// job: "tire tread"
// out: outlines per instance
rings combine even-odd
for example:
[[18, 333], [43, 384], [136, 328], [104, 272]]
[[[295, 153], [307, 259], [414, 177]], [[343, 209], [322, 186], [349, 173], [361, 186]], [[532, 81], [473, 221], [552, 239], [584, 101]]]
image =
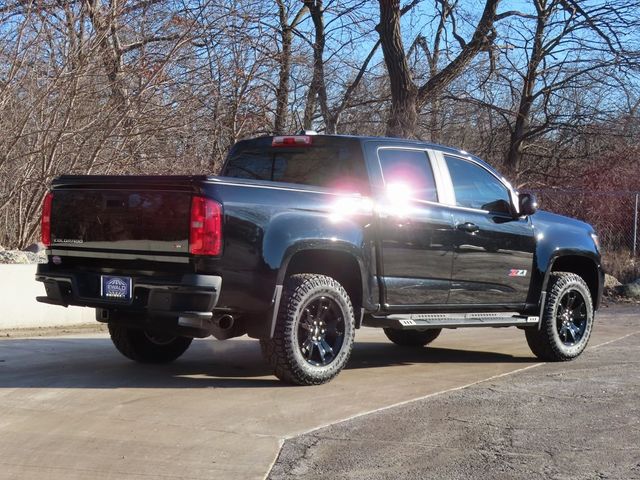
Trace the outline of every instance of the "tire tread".
[[[304, 273], [290, 276], [286, 282], [276, 322], [273, 338], [260, 340], [263, 356], [279, 379], [288, 383], [303, 385], [318, 385], [328, 382], [340, 372], [348, 360], [352, 350], [354, 331], [354, 323], [353, 308], [348, 295], [340, 283], [330, 277], [322, 275]], [[346, 358], [340, 361], [329, 365], [322, 375], [314, 375], [302, 368], [295, 360], [293, 349], [297, 347], [286, 340], [291, 337], [292, 328], [298, 328], [294, 320], [297, 308], [312, 289], [321, 287], [331, 289], [343, 299], [349, 307], [349, 318], [344, 321], [351, 321], [350, 338], [346, 338], [346, 333], [342, 349], [346, 348]]]
[[192, 339], [187, 337], [176, 337], [173, 342], [167, 345], [157, 345], [153, 343], [145, 336], [144, 331], [140, 329], [136, 329], [123, 325], [109, 323], [108, 328], [112, 342], [118, 351], [128, 359], [141, 363], [167, 363], [175, 360], [183, 354], [188, 348], [192, 342]]
[[[583, 350], [574, 355], [567, 355], [555, 341], [554, 332], [556, 325], [555, 313], [556, 307], [561, 298], [564, 293], [564, 288], [568, 285], [574, 283], [578, 283], [584, 288], [584, 292], [580, 292], [585, 296], [585, 301], [593, 305], [589, 289], [584, 280], [576, 274], [568, 272], [554, 272], [550, 276], [548, 297], [546, 297], [540, 329], [529, 329], [525, 330], [526, 340], [532, 352], [540, 359], [546, 361], [568, 361], [578, 356]], [[589, 339], [591, 332], [590, 327], [586, 333], [587, 337], [584, 341], [585, 346]]]

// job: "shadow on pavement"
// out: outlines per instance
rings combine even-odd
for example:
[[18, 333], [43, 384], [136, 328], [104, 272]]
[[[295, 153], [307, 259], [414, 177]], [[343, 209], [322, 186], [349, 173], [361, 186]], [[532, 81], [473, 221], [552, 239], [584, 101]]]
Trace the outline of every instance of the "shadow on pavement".
[[[182, 357], [173, 363], [164, 365], [142, 365], [127, 360], [116, 351], [108, 338], [43, 338], [39, 339], [9, 339], [0, 341], [0, 388], [87, 388], [104, 389], [127, 388], [252, 388], [286, 386], [275, 378], [262, 359], [258, 342], [254, 340], [240, 339], [224, 342], [212, 340], [196, 341]], [[377, 342], [356, 343], [347, 369], [364, 369], [425, 363], [535, 363], [534, 358], [525, 358], [491, 352], [471, 351], [433, 347], [418, 349], [402, 348], [389, 343]]]
[[423, 363], [536, 363], [535, 358], [517, 357], [503, 353], [442, 348], [435, 346], [419, 348], [400, 347], [387, 342], [381, 343], [356, 343], [347, 369], [384, 367], [398, 365], [403, 365]]

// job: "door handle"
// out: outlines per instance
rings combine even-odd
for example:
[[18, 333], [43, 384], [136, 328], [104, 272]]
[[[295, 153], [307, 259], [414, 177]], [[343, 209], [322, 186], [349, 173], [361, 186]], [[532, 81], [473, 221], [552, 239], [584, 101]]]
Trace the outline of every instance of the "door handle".
[[468, 233], [475, 233], [479, 231], [479, 227], [475, 224], [470, 222], [466, 222], [457, 225], [457, 229]]

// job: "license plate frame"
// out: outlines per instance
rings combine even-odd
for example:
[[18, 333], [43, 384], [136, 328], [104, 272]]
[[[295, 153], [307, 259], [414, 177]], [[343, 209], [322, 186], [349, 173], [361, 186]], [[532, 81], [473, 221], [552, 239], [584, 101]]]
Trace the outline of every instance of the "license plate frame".
[[112, 301], [127, 302], [131, 300], [132, 296], [132, 278], [127, 276], [105, 275], [101, 275], [100, 290], [101, 298]]

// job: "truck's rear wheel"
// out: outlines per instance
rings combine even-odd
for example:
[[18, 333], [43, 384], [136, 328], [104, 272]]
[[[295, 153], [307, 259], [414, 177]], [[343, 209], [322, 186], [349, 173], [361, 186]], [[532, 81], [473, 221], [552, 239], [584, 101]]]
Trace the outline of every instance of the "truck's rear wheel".
[[273, 369], [276, 376], [286, 382], [302, 385], [317, 385], [329, 381], [341, 371], [349, 359], [354, 339], [355, 323], [352, 304], [346, 291], [336, 280], [328, 276], [313, 274], [297, 274], [291, 276], [286, 282], [272, 339], [260, 340], [264, 357]]
[[405, 330], [390, 328], [384, 328], [384, 332], [388, 339], [397, 345], [407, 347], [422, 347], [434, 341], [441, 334], [441, 329], [415, 330]]
[[192, 342], [191, 338], [168, 335], [140, 329], [136, 329], [126, 326], [117, 324], [109, 323], [108, 328], [113, 343], [120, 353], [126, 357], [137, 362], [144, 363], [168, 363], [180, 357], [188, 348]]
[[539, 358], [546, 361], [567, 361], [579, 356], [586, 347], [593, 327], [594, 315], [592, 301], [589, 289], [583, 279], [576, 274], [564, 272], [552, 273], [549, 282], [548, 294], [545, 303], [540, 329], [532, 328], [525, 330], [527, 342], [533, 353]]

